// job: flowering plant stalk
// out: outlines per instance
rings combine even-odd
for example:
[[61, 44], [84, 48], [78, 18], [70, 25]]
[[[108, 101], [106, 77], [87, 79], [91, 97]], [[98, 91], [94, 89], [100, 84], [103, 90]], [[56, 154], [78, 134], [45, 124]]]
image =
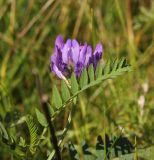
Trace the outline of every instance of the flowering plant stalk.
[[[62, 80], [61, 91], [62, 94], [60, 94], [56, 86], [53, 87], [52, 108], [53, 106], [52, 111], [55, 107], [55, 110], [52, 115], [53, 118], [59, 114], [67, 105], [70, 101], [74, 102], [73, 99], [82, 92], [88, 88], [89, 88], [107, 79], [114, 78], [119, 75], [123, 74], [126, 71], [130, 71], [130, 66], [128, 66], [124, 58], [120, 60], [116, 59], [115, 61], [110, 61], [110, 60], [104, 65], [105, 64], [102, 65], [101, 61], [103, 50], [102, 44], [100, 43], [97, 44], [94, 50], [93, 50], [91, 46], [86, 43], [82, 44], [78, 42], [74, 38], [73, 40], [69, 39], [68, 39], [65, 44], [62, 36], [58, 35], [55, 41], [55, 46], [53, 54], [51, 56], [51, 62], [50, 64], [51, 70], [56, 76]], [[62, 133], [62, 137], [64, 138], [71, 122], [71, 118], [72, 114], [71, 110], [70, 112], [67, 124]], [[55, 152], [52, 152], [49, 157], [50, 160], [53, 157]], [[61, 145], [62, 139], [60, 139], [58, 145], [57, 143], [57, 147]], [[64, 81], [65, 83], [62, 82]], [[77, 102], [76, 100], [75, 103]]]
[[[65, 137], [67, 137], [67, 132], [70, 128], [74, 110], [78, 105], [78, 96], [89, 88], [95, 86], [108, 79], [112, 79], [128, 71], [131, 71], [131, 67], [127, 63], [125, 58], [117, 59], [113, 60], [103, 61], [103, 65], [101, 60], [103, 52], [103, 47], [101, 43], [98, 43], [94, 49], [89, 45], [85, 42], [83, 44], [74, 39], [73, 40], [69, 39], [64, 43], [62, 36], [58, 35], [55, 41], [55, 46], [52, 56], [51, 54], [50, 64], [51, 70], [59, 79], [61, 87], [53, 85], [52, 90], [52, 96], [51, 100], [48, 100], [49, 95], [46, 97], [47, 94], [44, 91], [43, 84], [41, 84], [39, 80], [40, 73], [33, 69], [36, 80], [36, 84], [38, 91], [42, 108], [43, 114], [39, 108], [35, 109], [37, 120], [39, 124], [35, 122], [35, 118], [31, 115], [22, 116], [17, 122], [12, 125], [13, 127], [17, 125], [21, 125], [22, 123], [26, 123], [29, 133], [30, 141], [27, 141], [21, 136], [19, 142], [11, 137], [0, 120], [0, 134], [3, 139], [3, 143], [11, 148], [15, 154], [23, 159], [27, 159], [31, 156], [37, 154], [37, 148], [41, 145], [47, 145], [49, 153], [46, 160], [50, 160], [56, 157], [59, 160], [63, 158], [62, 151], [64, 147], [63, 144]], [[68, 115], [65, 125], [62, 129], [59, 135], [57, 137], [57, 128], [54, 119], [59, 118], [59, 114], [63, 112], [69, 106]], [[43, 128], [42, 135], [38, 134], [40, 124]], [[72, 145], [66, 142], [66, 144], [71, 151], [71, 149], [75, 150]], [[51, 147], [50, 143], [46, 144], [47, 142], [51, 142], [52, 146]], [[105, 159], [98, 156], [99, 159]], [[6, 115], [6, 118], [10, 115]]]

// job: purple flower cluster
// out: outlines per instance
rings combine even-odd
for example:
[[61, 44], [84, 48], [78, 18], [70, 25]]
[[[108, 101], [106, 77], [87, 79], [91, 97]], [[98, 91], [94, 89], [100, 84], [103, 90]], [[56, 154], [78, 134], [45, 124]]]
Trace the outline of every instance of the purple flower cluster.
[[97, 44], [95, 49], [93, 53], [92, 48], [92, 47], [85, 42], [84, 44], [79, 44], [76, 39], [72, 39], [74, 40], [68, 39], [65, 44], [61, 35], [57, 36], [55, 43], [55, 47], [54, 52], [51, 57], [51, 69], [58, 77], [62, 79], [66, 79], [71, 73], [72, 68], [73, 69], [76, 76], [79, 78], [84, 68], [90, 66], [88, 65], [93, 64], [94, 68], [96, 69], [97, 64], [100, 59], [101, 59], [103, 50], [102, 44], [100, 43]]

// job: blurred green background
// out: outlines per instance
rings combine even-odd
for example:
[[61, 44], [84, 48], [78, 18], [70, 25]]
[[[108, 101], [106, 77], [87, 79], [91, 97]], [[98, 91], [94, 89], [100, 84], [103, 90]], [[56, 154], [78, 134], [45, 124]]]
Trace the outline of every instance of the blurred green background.
[[[134, 144], [136, 136], [138, 146], [142, 145], [146, 146], [154, 143], [154, 50], [154, 0], [59, 0], [0, 0], [0, 114], [3, 118], [8, 111], [19, 110], [21, 115], [31, 114], [35, 116], [35, 108], [40, 106], [38, 95], [33, 74], [33, 70], [38, 70], [45, 92], [51, 97], [53, 84], [59, 84], [59, 79], [51, 73], [49, 68], [50, 60], [50, 56], [53, 51], [55, 38], [60, 33], [65, 39], [70, 38], [75, 38], [81, 42], [85, 41], [94, 46], [98, 42], [102, 42], [104, 48], [103, 59], [126, 57], [133, 68], [133, 72], [124, 75], [114, 80], [110, 80], [106, 81], [99, 86], [91, 88], [86, 92], [79, 96], [79, 99], [75, 114], [73, 118], [73, 123], [67, 135], [67, 139], [73, 139], [77, 144], [81, 143], [81, 139], [87, 139], [92, 145], [98, 135], [105, 132], [111, 135], [116, 135], [123, 134], [131, 139]], [[55, 121], [56, 130], [60, 130], [66, 122], [67, 109]]]

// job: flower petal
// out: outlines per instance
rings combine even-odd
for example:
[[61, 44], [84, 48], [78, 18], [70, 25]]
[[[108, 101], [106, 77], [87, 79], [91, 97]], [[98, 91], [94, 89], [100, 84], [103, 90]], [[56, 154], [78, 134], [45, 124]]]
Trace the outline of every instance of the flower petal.
[[63, 37], [60, 35], [58, 35], [55, 42], [55, 46], [59, 48], [60, 49], [62, 49], [64, 45]]
[[87, 45], [87, 43], [85, 43], [82, 47], [81, 45], [80, 55], [79, 56], [79, 60], [77, 60], [83, 64], [84, 64], [85, 59], [86, 55]]
[[64, 63], [68, 64], [69, 56], [70, 58], [71, 46], [71, 41], [72, 40], [68, 39], [64, 46], [62, 50], [62, 59]]
[[85, 60], [84, 65], [87, 66], [91, 63], [90, 61], [92, 58], [92, 50], [91, 46], [88, 46], [87, 48]]
[[96, 69], [97, 64], [99, 60], [100, 60], [102, 56], [103, 48], [101, 43], [98, 43], [96, 46], [93, 56], [93, 60], [94, 68]]
[[52, 63], [51, 66], [51, 70], [60, 78], [66, 80], [66, 79], [65, 77], [62, 73], [54, 63]]
[[69, 72], [67, 64], [66, 64], [62, 62], [63, 63], [59, 63], [59, 67], [58, 67], [60, 71], [61, 71], [64, 76], [68, 76], [69, 74]]
[[74, 39], [73, 41], [72, 39], [72, 48], [71, 46], [72, 54], [72, 58], [74, 63], [76, 64], [78, 62], [79, 56], [79, 46], [78, 42]]
[[[52, 62], [57, 65], [58, 68], [59, 66], [59, 64], [62, 63], [62, 54], [61, 50], [57, 49], [56, 49], [54, 53], [52, 54], [51, 58], [51, 62]], [[56, 48], [57, 48], [57, 47], [56, 46]]]
[[81, 62], [77, 62], [77, 64], [75, 66], [74, 71], [77, 77], [80, 77], [81, 74], [84, 67], [84, 66]]
[[56, 53], [53, 53], [51, 56], [50, 61], [56, 64], [56, 57], [57, 57]]
[[99, 42], [96, 46], [94, 53], [94, 56], [98, 58], [96, 59], [100, 59], [102, 55], [103, 49], [101, 42], [100, 44]]

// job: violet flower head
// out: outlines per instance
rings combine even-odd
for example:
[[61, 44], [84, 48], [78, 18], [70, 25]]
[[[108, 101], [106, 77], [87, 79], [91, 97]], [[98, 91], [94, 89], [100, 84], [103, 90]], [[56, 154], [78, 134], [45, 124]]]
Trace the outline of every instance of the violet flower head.
[[98, 61], [101, 59], [103, 50], [102, 44], [100, 43], [97, 44], [95, 49], [93, 53], [92, 48], [92, 47], [85, 42], [84, 44], [79, 44], [76, 39], [72, 39], [74, 40], [68, 39], [65, 44], [62, 36], [58, 35], [55, 42], [55, 47], [54, 52], [51, 57], [51, 71], [52, 71], [60, 78], [66, 80], [66, 78], [70, 76], [72, 70], [73, 70], [77, 78], [79, 78], [84, 68], [88, 68], [88, 67], [91, 63], [94, 67], [94, 69], [96, 69]]

